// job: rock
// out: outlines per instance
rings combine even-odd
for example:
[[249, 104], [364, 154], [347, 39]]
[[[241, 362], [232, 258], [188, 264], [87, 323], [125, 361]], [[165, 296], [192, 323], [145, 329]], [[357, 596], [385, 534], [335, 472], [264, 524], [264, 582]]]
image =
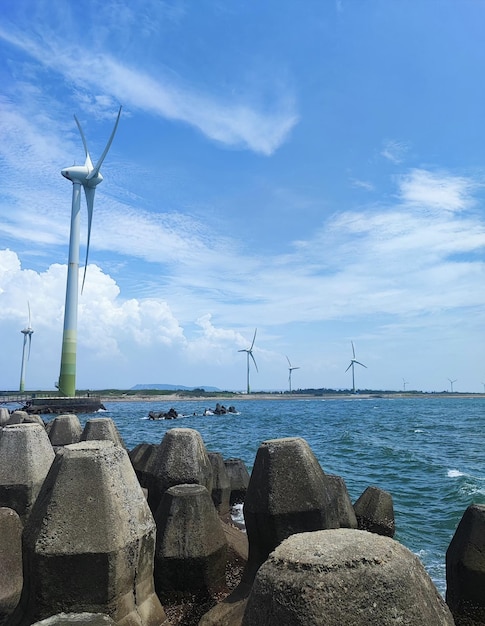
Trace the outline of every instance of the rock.
[[20, 517], [23, 523], [28, 519], [29, 515], [54, 458], [55, 454], [46, 432], [44, 428], [37, 424], [28, 423], [9, 425], [2, 429], [0, 440], [0, 505], [14, 509]]
[[226, 515], [230, 510], [231, 481], [225, 467], [223, 456], [219, 453], [209, 451], [208, 456], [212, 466], [213, 478], [213, 483], [211, 496], [219, 515]]
[[483, 626], [485, 622], [485, 504], [473, 504], [466, 509], [451, 541], [446, 554], [446, 577], [447, 581], [446, 600], [454, 616], [456, 626]]
[[393, 502], [391, 494], [377, 487], [369, 486], [354, 504], [354, 509], [358, 524], [359, 529], [364, 530], [389, 537], [393, 537], [395, 532], [395, 524]]
[[23, 527], [20, 518], [12, 508], [0, 507], [0, 625], [6, 624], [9, 617], [18, 605], [21, 595], [23, 584], [22, 543], [22, 533]]
[[188, 428], [173, 428], [166, 432], [159, 447], [152, 465], [148, 483], [149, 495], [148, 501], [151, 509], [155, 513], [165, 491], [172, 486], [180, 484], [199, 484], [204, 486], [210, 494], [212, 490], [212, 467], [204, 444], [201, 436], [196, 430]]
[[82, 427], [78, 417], [74, 414], [63, 414], [56, 417], [50, 424], [48, 432], [52, 445], [55, 447], [63, 446], [79, 442], [82, 431]]
[[87, 421], [80, 437], [80, 441], [106, 440], [111, 441], [116, 445], [126, 449], [124, 442], [114, 422], [111, 418], [92, 418]]
[[153, 561], [155, 541], [155, 524], [142, 491], [125, 450], [109, 441], [89, 441], [65, 446], [56, 456], [24, 530], [24, 561], [29, 582], [25, 587], [22, 602], [21, 626], [43, 619], [59, 612], [72, 613], [85, 612], [106, 614], [118, 624], [125, 626], [158, 626], [166, 621], [165, 613], [155, 593], [153, 583]]
[[352, 528], [356, 529], [358, 525], [354, 509], [352, 505], [344, 479], [339, 476], [326, 474], [325, 479], [326, 486], [330, 499], [331, 507], [336, 513], [338, 524], [341, 528]]
[[386, 626], [401, 624], [408, 626], [454, 626], [452, 615], [417, 557], [406, 548], [391, 538], [353, 529], [339, 529], [296, 534], [284, 541], [271, 555], [258, 571], [247, 603], [242, 626]]
[[225, 459], [224, 463], [230, 480], [231, 487], [230, 502], [230, 506], [243, 503], [245, 499], [250, 477], [249, 473], [242, 459], [236, 458]]
[[171, 487], [165, 492], [155, 515], [157, 534], [155, 557], [155, 587], [158, 595], [162, 602], [169, 602], [194, 595], [202, 599], [215, 594], [225, 588], [225, 573], [227, 554], [227, 542], [219, 519], [209, 493], [204, 486], [195, 484], [184, 484]]

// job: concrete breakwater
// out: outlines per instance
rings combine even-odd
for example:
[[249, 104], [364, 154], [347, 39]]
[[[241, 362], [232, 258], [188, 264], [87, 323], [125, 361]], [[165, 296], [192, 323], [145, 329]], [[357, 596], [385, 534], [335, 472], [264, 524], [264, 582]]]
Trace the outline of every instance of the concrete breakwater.
[[[191, 428], [169, 429], [159, 444], [140, 444], [128, 452], [112, 420], [105, 418], [90, 419], [83, 430], [76, 415], [59, 416], [45, 425], [39, 417], [0, 410], [0, 565], [0, 625], [82, 623], [151, 624], [251, 625], [260, 624], [420, 624], [484, 624], [485, 506], [473, 505], [466, 511], [447, 552], [447, 607], [417, 557], [394, 540], [394, 518], [391, 495], [371, 485], [352, 506], [343, 479], [324, 472], [304, 438], [277, 439], [261, 442], [250, 477], [239, 459], [223, 459], [219, 453], [208, 453], [199, 433]], [[244, 501], [245, 534], [229, 524], [231, 504]]]

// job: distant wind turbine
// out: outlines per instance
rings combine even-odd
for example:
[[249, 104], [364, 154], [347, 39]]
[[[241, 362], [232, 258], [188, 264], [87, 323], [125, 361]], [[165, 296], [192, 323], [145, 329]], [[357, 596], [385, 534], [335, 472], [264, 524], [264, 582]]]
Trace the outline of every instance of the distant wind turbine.
[[484, 388], [484, 394], [485, 392], [485, 384], [483, 381], [482, 384]]
[[84, 286], [88, 259], [95, 192], [97, 184], [102, 182], [103, 178], [100, 172], [100, 168], [108, 152], [117, 129], [121, 111], [120, 107], [112, 133], [101, 156], [94, 167], [88, 149], [86, 140], [80, 124], [76, 116], [74, 116], [84, 147], [86, 157], [84, 166], [75, 165], [63, 169], [60, 174], [73, 183], [72, 205], [69, 248], [69, 256], [65, 305], [61, 361], [59, 380], [57, 386], [62, 394], [70, 397], [75, 396], [76, 382], [77, 317], [78, 301], [79, 257], [81, 188], [83, 187], [86, 199], [88, 216], [88, 225], [86, 257], [81, 292]]
[[292, 392], [292, 371], [296, 369], [300, 369], [300, 367], [298, 366], [292, 366], [288, 356], [286, 356], [289, 366], [289, 391], [290, 395]]
[[258, 370], [257, 365], [252, 351], [254, 346], [257, 330], [256, 328], [250, 348], [238, 350], [238, 352], [247, 352], [247, 394], [250, 394], [250, 356], [252, 359], [257, 372]]
[[457, 379], [451, 380], [453, 379], [448, 379], [450, 383], [451, 393], [453, 393], [453, 385], [456, 381], [457, 383]]
[[403, 377], [402, 381], [403, 379], [403, 390], [405, 393], [406, 389], [406, 385], [407, 385], [409, 381], [406, 381]]
[[347, 372], [351, 367], [352, 371], [352, 392], [355, 393], [355, 383], [354, 366], [357, 364], [365, 368], [367, 368], [367, 366], [356, 360], [355, 355], [355, 350], [354, 346], [353, 341], [351, 341], [353, 358], [352, 357], [349, 365], [345, 371]]
[[[20, 380], [19, 391], [24, 393], [25, 387], [25, 381], [26, 361], [30, 359], [31, 341], [32, 335], [34, 331], [31, 326], [31, 317], [30, 304], [28, 301], [28, 327], [20, 331], [24, 335], [23, 344], [22, 358], [21, 365], [21, 371]], [[27, 341], [28, 343], [28, 355], [27, 352]]]

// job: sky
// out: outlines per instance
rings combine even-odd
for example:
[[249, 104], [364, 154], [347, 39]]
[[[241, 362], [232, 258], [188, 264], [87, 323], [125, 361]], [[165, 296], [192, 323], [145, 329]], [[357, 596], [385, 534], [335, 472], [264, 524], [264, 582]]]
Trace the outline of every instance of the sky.
[[[85, 0], [81, 3], [46, 0], [3, 0], [0, 18], [0, 390], [19, 389], [24, 327], [34, 329], [25, 382], [26, 389], [53, 389], [59, 376], [72, 197], [71, 183], [60, 175], [61, 168], [84, 163], [84, 149], [73, 115], [80, 120], [94, 164], [103, 151], [122, 105], [119, 127], [101, 170], [105, 181], [97, 187], [86, 281], [78, 309], [77, 388], [92, 390], [158, 383], [246, 390], [246, 350], [257, 330], [250, 373], [251, 390], [288, 390], [290, 360], [293, 388], [351, 388], [352, 345], [362, 366], [354, 366], [357, 389], [451, 391], [482, 392], [485, 388], [485, 67], [485, 0], [198, 0]], [[87, 212], [83, 197], [80, 254], [82, 271], [86, 254]]]

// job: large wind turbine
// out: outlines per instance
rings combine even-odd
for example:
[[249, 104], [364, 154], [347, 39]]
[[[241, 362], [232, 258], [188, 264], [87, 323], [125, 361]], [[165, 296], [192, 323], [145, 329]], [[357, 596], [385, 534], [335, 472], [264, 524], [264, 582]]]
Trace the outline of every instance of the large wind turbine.
[[286, 356], [289, 366], [289, 391], [290, 395], [292, 392], [292, 371], [301, 367], [297, 366], [292, 366], [288, 356]]
[[458, 379], [451, 380], [453, 379], [448, 379], [450, 383], [451, 392], [452, 394], [454, 390], [453, 389], [453, 384], [458, 381], [456, 380]]
[[102, 182], [103, 178], [100, 172], [100, 168], [109, 150], [117, 128], [121, 112], [120, 107], [112, 133], [101, 156], [94, 167], [93, 166], [84, 133], [76, 116], [74, 117], [81, 136], [86, 156], [84, 165], [80, 166], [73, 165], [62, 170], [61, 174], [73, 183], [72, 205], [70, 233], [68, 271], [67, 278], [63, 336], [60, 373], [58, 384], [58, 389], [64, 396], [75, 397], [76, 379], [77, 317], [78, 301], [79, 259], [81, 186], [84, 190], [86, 199], [88, 216], [88, 226], [86, 256], [82, 286], [83, 288], [87, 268], [95, 191], [97, 185]]
[[352, 371], [352, 392], [355, 393], [355, 385], [354, 366], [357, 364], [365, 368], [367, 368], [367, 366], [356, 360], [355, 355], [355, 350], [354, 346], [353, 341], [351, 341], [353, 357], [352, 358], [349, 365], [345, 371], [347, 372], [351, 367]]
[[258, 370], [257, 365], [254, 357], [252, 352], [255, 341], [257, 330], [256, 328], [250, 348], [238, 350], [238, 352], [247, 352], [247, 394], [250, 394], [250, 356], [252, 359], [257, 372]]
[[[23, 344], [20, 379], [19, 391], [24, 393], [25, 387], [25, 379], [26, 361], [30, 358], [31, 340], [33, 332], [34, 332], [31, 326], [31, 318], [30, 303], [28, 303], [28, 327], [20, 331], [24, 335]], [[27, 352], [27, 341], [28, 343], [28, 355]]]

